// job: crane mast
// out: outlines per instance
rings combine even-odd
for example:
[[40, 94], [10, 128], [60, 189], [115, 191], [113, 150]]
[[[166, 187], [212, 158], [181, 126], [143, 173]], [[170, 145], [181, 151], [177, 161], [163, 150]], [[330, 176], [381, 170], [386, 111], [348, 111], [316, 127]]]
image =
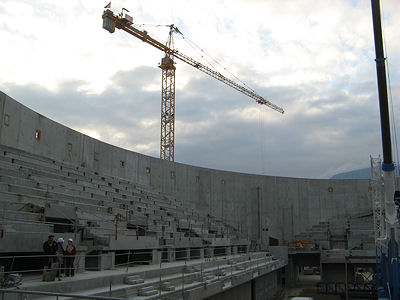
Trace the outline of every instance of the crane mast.
[[162, 85], [161, 108], [161, 130], [160, 153], [160, 158], [167, 160], [174, 161], [174, 143], [175, 121], [175, 74], [174, 57], [209, 75], [253, 99], [259, 104], [264, 105], [283, 114], [284, 110], [280, 107], [272, 103], [249, 89], [226, 77], [220, 73], [206, 66], [173, 48], [173, 32], [180, 33], [180, 31], [172, 24], [170, 28], [169, 36], [166, 45], [149, 36], [147, 32], [140, 30], [133, 26], [133, 18], [125, 13], [115, 15], [111, 10], [107, 9], [103, 13], [103, 28], [111, 33], [115, 32], [115, 28], [120, 29], [164, 52], [165, 54], [161, 61], [160, 67], [162, 71]]
[[[159, 67], [162, 69], [162, 84], [161, 107], [161, 121], [160, 154], [160, 158], [166, 160], [174, 161], [174, 148], [175, 116], [175, 73], [176, 67], [174, 66], [173, 55], [167, 51], [162, 59]], [[170, 48], [173, 42], [173, 32], [174, 28], [171, 24], [167, 43], [167, 47]]]

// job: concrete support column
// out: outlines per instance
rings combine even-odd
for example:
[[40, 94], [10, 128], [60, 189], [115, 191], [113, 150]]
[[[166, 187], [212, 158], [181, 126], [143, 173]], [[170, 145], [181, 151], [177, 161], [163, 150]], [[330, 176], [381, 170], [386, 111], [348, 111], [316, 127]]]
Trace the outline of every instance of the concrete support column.
[[230, 256], [231, 254], [231, 247], [229, 246], [227, 247], [226, 248], [226, 254], [225, 252], [226, 256]]
[[292, 255], [291, 254], [288, 258], [288, 263], [286, 267], [285, 278], [285, 284], [289, 287], [294, 287], [296, 284], [298, 280], [299, 270], [298, 272], [298, 267], [295, 262], [294, 256]]
[[74, 261], [75, 272], [77, 273], [86, 271], [85, 270], [85, 258], [86, 254], [87, 253], [78, 251]]
[[199, 256], [200, 259], [204, 259], [204, 256], [205, 252], [204, 248], [200, 248], [199, 250], [199, 254], [200, 258]]
[[174, 248], [168, 248], [168, 262], [172, 262], [176, 260], [175, 248], [174, 250]]
[[212, 247], [208, 248], [205, 248], [205, 256], [206, 258], [210, 258], [214, 257], [214, 248]]
[[152, 252], [152, 264], [159, 264], [161, 261], [161, 251], [158, 249], [153, 249]]
[[232, 254], [234, 255], [238, 253], [238, 247], [236, 246], [232, 246]]
[[113, 269], [115, 266], [115, 252], [110, 252], [106, 253], [101, 253], [100, 258], [100, 270], [102, 270]]
[[186, 248], [186, 260], [190, 260], [191, 258], [191, 252], [190, 248]]

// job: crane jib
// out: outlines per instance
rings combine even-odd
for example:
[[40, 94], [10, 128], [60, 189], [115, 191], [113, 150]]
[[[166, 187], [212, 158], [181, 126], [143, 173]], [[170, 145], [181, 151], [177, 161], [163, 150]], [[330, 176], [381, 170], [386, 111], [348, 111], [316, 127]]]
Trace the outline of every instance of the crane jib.
[[[202, 64], [176, 50], [174, 50], [149, 36], [146, 31], [142, 31], [131, 25], [130, 19], [126, 19], [121, 16], [114, 15], [112, 11], [107, 9], [103, 14], [103, 28], [107, 30], [111, 33], [115, 31], [115, 27], [121, 29], [160, 50], [169, 55], [173, 56], [199, 70], [220, 81], [255, 100], [259, 104], [265, 105], [283, 114], [284, 110], [280, 107], [270, 102], [243, 86]], [[175, 27], [174, 27], [173, 28], [176, 32], [180, 31]]]

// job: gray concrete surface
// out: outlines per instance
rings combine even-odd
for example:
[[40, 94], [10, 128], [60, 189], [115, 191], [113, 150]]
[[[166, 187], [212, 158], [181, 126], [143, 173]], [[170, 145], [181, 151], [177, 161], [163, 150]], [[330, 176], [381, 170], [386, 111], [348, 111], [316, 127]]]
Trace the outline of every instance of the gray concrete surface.
[[[172, 261], [183, 259], [193, 259], [197, 255], [208, 260], [216, 256], [260, 250], [270, 250], [285, 263], [290, 274], [279, 278], [267, 275], [254, 281], [248, 277], [236, 291], [227, 287], [223, 297], [229, 298], [233, 294], [247, 294], [249, 287], [252, 294], [270, 297], [265, 286], [277, 287], [286, 279], [286, 284], [295, 283], [298, 278], [297, 269], [301, 260], [303, 266], [311, 250], [320, 254], [321, 270], [341, 269], [345, 256], [370, 255], [374, 250], [371, 190], [369, 180], [331, 180], [264, 176], [209, 169], [165, 161], [123, 149], [94, 139], [47, 118], [19, 103], [0, 91], [0, 221], [0, 254], [40, 252], [43, 242], [48, 234], [55, 233], [65, 239], [73, 237], [77, 244], [82, 259], [79, 263], [80, 270], [91, 265], [100, 270], [111, 268], [118, 262], [118, 251], [150, 251], [142, 254], [149, 262]], [[304, 250], [292, 243], [293, 238], [308, 240]], [[341, 279], [341, 272], [331, 272], [328, 280]], [[91, 254], [99, 255], [100, 259], [90, 259]], [[270, 248], [271, 241], [281, 248]]]
[[[254, 285], [259, 299], [264, 299], [280, 289], [280, 277], [281, 269], [284, 265], [282, 261], [274, 260], [262, 253], [254, 253], [250, 255], [236, 255], [211, 260], [199, 259], [186, 262], [173, 262], [165, 263], [161, 266], [157, 265], [137, 265], [129, 268], [121, 267], [101, 272], [87, 272], [78, 274], [74, 277], [62, 277], [62, 281], [42, 282], [40, 277], [33, 275], [26, 277], [19, 290], [24, 291], [32, 291], [70, 293], [85, 295], [108, 296], [136, 299], [158, 299], [160, 294], [169, 299], [178, 299], [185, 295], [185, 299], [203, 299], [209, 297], [213, 299], [222, 299], [219, 295], [239, 295], [234, 299], [250, 299], [252, 291], [247, 287]], [[139, 294], [147, 287], [154, 288], [157, 292], [155, 296], [151, 295], [145, 296]], [[29, 299], [48, 299], [45, 297], [29, 296]], [[168, 286], [171, 288], [159, 290], [164, 286]], [[10, 294], [7, 299], [14, 299]], [[240, 264], [244, 268], [237, 268]]]
[[[0, 92], [1, 121], [0, 134], [0, 144], [58, 160], [89, 168], [99, 173], [126, 179], [163, 194], [173, 195], [177, 200], [201, 213], [208, 214], [235, 226], [242, 226], [250, 239], [255, 240], [261, 238], [261, 242], [267, 243], [269, 235], [283, 241], [308, 229], [322, 221], [335, 218], [344, 218], [356, 212], [371, 211], [372, 206], [369, 198], [369, 180], [331, 180], [288, 178], [269, 176], [262, 176], [208, 169], [165, 161], [116, 147], [94, 139], [68, 128], [33, 111]], [[35, 131], [40, 129], [40, 140], [35, 139]], [[259, 202], [261, 210], [259, 214], [260, 222], [256, 221]], [[175, 171], [175, 176], [171, 177], [171, 171]], [[125, 167], [120, 167], [123, 160]]]

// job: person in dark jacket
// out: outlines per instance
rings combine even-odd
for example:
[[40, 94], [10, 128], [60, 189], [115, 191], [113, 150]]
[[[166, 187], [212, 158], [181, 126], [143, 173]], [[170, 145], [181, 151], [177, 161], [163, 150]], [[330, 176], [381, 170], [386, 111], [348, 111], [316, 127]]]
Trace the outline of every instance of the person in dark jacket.
[[65, 251], [66, 271], [66, 275], [67, 277], [71, 275], [73, 278], [74, 274], [74, 261], [76, 253], [76, 247], [73, 243], [73, 239], [69, 239]]
[[49, 234], [48, 239], [45, 243], [44, 241], [43, 248], [44, 254], [47, 255], [46, 258], [46, 264], [45, 264], [50, 270], [51, 266], [52, 263], [57, 261], [56, 255], [58, 247], [57, 243], [54, 240], [54, 235], [50, 235]]

